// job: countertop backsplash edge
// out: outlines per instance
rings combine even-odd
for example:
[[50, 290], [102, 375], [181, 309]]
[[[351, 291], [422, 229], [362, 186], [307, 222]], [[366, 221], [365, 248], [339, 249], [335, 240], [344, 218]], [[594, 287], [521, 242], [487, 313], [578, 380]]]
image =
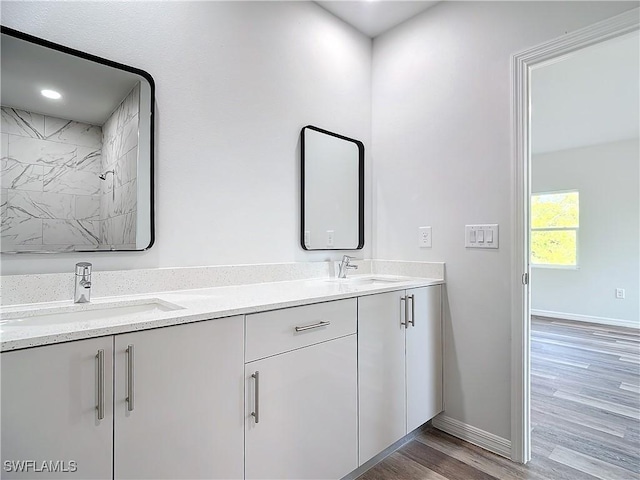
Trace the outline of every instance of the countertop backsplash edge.
[[[143, 294], [172, 291], [293, 280], [300, 280], [333, 276], [334, 261], [304, 262], [178, 267], [168, 267], [110, 271], [92, 270], [92, 298]], [[68, 273], [10, 275], [0, 276], [0, 305], [4, 306], [61, 301], [73, 298], [74, 282], [74, 270], [72, 264]], [[356, 262], [359, 266], [359, 272], [371, 273], [371, 260], [361, 260]]]
[[[335, 276], [335, 261], [324, 261], [320, 262], [303, 262], [182, 267], [170, 267], [109, 271], [94, 270], [92, 274], [92, 297], [96, 298], [126, 295], [133, 295], [193, 289], [319, 278], [327, 278]], [[68, 273], [11, 275], [0, 276], [0, 305], [5, 306], [61, 301], [73, 298], [74, 280], [73, 264]], [[434, 262], [379, 260], [354, 260], [358, 267], [357, 274], [382, 274], [444, 279], [444, 263]]]

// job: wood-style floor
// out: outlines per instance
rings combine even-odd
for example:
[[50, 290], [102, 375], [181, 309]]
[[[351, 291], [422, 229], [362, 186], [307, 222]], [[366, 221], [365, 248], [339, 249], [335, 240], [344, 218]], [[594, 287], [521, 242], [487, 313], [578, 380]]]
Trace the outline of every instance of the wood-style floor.
[[533, 317], [531, 350], [532, 460], [526, 465], [517, 464], [429, 427], [410, 442], [362, 475], [358, 480], [477, 480], [489, 479], [522, 480], [633, 480], [640, 479], [640, 335], [636, 330]]

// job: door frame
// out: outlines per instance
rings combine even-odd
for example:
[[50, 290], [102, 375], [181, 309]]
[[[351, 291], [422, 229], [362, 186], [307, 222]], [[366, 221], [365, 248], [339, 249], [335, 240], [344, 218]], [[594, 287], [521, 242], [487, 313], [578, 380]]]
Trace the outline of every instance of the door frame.
[[511, 62], [512, 133], [513, 162], [512, 167], [512, 226], [511, 319], [511, 460], [524, 464], [531, 459], [530, 430], [530, 317], [529, 214], [531, 189], [530, 134], [530, 72], [532, 68], [556, 61], [586, 47], [640, 30], [640, 9], [636, 8], [613, 17], [512, 55]]

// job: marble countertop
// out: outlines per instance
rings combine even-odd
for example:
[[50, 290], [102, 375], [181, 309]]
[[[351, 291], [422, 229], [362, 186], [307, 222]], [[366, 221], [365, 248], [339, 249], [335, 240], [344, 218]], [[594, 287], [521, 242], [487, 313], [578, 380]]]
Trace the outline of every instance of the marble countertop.
[[[86, 304], [73, 304], [72, 300], [5, 307], [0, 308], [0, 352], [135, 331], [284, 308], [432, 285], [443, 284], [443, 280], [439, 279], [375, 275], [381, 282], [372, 284], [358, 283], [353, 280], [372, 276], [354, 276], [347, 282], [329, 278], [277, 282], [165, 292], [151, 294], [96, 298]], [[73, 321], [74, 312], [96, 311], [95, 319], [90, 315]]]

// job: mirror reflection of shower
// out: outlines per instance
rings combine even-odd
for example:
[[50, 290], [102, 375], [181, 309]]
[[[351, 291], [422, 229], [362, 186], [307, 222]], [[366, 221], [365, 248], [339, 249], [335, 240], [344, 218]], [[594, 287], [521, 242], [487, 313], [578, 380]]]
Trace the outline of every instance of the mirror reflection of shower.
[[115, 174], [114, 170], [108, 170], [99, 175], [99, 178], [104, 181], [106, 180], [108, 174], [112, 174], [111, 181], [112, 200], [115, 201]]

